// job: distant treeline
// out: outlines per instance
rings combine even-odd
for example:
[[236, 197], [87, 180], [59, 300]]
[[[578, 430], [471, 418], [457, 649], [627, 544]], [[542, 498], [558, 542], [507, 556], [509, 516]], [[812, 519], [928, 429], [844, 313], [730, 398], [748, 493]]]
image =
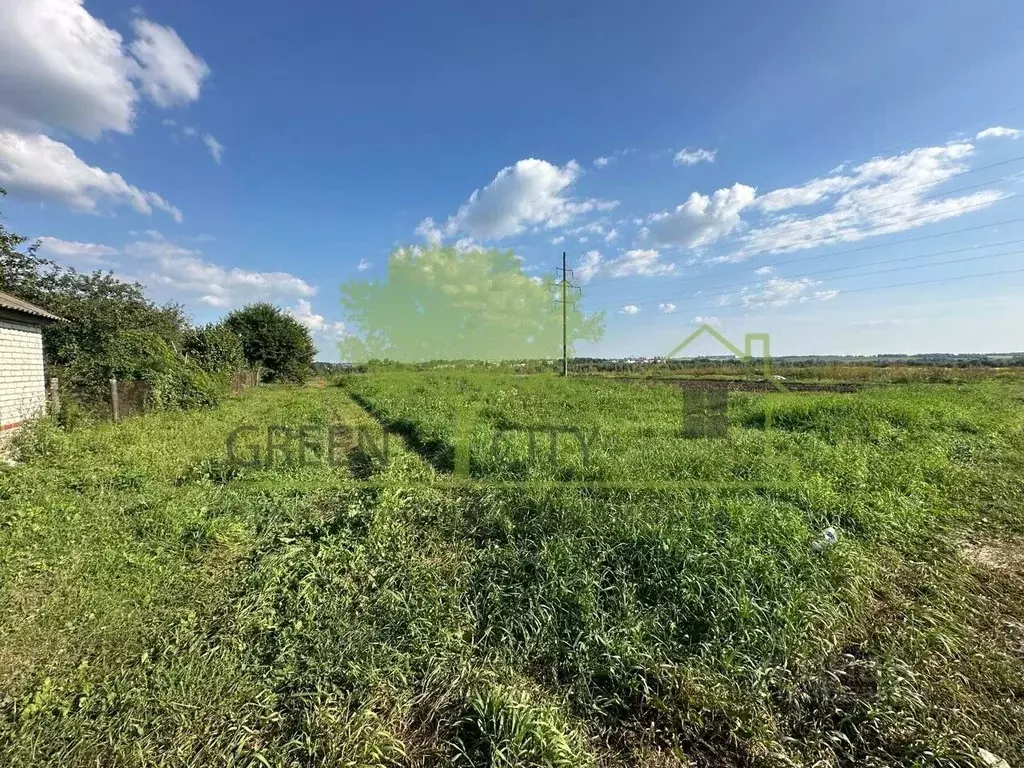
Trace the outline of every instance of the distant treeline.
[[[967, 353], [961, 354], [932, 353], [915, 355], [889, 354], [874, 356], [796, 356], [772, 357], [771, 362], [772, 369], [801, 368], [820, 366], [867, 366], [883, 368], [898, 366], [946, 367], [955, 368], [986, 368], [1024, 367], [1024, 353]], [[474, 368], [492, 371], [527, 373], [556, 372], [561, 370], [561, 360], [518, 360], [507, 361], [439, 360], [415, 362], [400, 362], [384, 360], [374, 360], [361, 364], [321, 362], [314, 363], [315, 373], [322, 375], [347, 372], [364, 372], [374, 369], [409, 370], [435, 370], [449, 368]], [[733, 357], [709, 356], [671, 359], [647, 358], [570, 358], [570, 370], [579, 373], [637, 373], [654, 368], [671, 371], [716, 370], [723, 372], [745, 368], [743, 361]], [[755, 357], [750, 362], [758, 369], [763, 363], [763, 359]]]

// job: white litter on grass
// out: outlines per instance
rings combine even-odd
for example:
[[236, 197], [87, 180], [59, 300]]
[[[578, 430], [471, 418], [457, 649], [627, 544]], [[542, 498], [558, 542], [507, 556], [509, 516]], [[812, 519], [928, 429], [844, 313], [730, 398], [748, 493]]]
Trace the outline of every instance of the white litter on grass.
[[993, 768], [1011, 768], [1007, 762], [1007, 761], [992, 753], [982, 748], [978, 749], [979, 756], [984, 764]]
[[812, 543], [812, 547], [814, 551], [819, 552], [838, 542], [838, 534], [835, 528], [831, 526], [822, 531], [821, 536]]

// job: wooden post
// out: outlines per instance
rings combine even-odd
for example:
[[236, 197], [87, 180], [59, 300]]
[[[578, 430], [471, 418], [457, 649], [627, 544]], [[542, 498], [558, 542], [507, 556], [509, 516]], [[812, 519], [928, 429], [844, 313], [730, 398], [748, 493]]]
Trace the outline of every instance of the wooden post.
[[59, 381], [59, 377], [52, 377], [50, 381], [50, 397], [52, 413], [55, 415], [59, 414], [60, 410], [60, 402]]
[[110, 385], [112, 416], [115, 422], [119, 421], [119, 405], [117, 381], [116, 377], [109, 380]]

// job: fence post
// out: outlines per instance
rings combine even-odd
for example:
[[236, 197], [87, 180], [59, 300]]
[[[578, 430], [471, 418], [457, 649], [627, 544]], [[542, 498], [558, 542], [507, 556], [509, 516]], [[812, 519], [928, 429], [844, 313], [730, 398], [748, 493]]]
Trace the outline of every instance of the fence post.
[[109, 380], [110, 386], [111, 402], [113, 421], [117, 422], [119, 419], [119, 405], [117, 381], [116, 377]]
[[59, 377], [52, 377], [50, 381], [50, 396], [52, 412], [54, 415], [59, 414], [60, 410]]

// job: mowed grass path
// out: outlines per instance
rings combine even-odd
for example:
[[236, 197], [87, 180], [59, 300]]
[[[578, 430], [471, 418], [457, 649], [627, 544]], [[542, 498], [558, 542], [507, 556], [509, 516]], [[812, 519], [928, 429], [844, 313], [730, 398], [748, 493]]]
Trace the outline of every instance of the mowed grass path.
[[[344, 388], [258, 389], [213, 412], [154, 415], [66, 434], [44, 429], [28, 447], [25, 465], [0, 472], [0, 688], [0, 762], [15, 765], [631, 765], [972, 764], [982, 746], [1012, 761], [1024, 759], [1020, 571], [1005, 545], [1020, 533], [1022, 392], [1015, 383], [881, 389], [850, 396], [736, 397], [725, 441], [678, 439], [678, 394], [664, 388], [548, 377], [373, 374], [345, 378]], [[225, 460], [225, 439], [238, 425], [310, 427], [321, 443], [330, 424], [374, 426], [369, 411], [409, 444], [392, 441], [389, 461], [363, 452], [351, 434], [339, 442], [340, 465], [241, 467]], [[494, 442], [494, 428], [552, 424], [597, 429], [589, 460], [566, 439], [555, 458], [531, 456], [524, 434]], [[455, 447], [468, 437], [470, 482], [454, 482]], [[835, 546], [814, 544], [830, 524], [840, 532]]]

